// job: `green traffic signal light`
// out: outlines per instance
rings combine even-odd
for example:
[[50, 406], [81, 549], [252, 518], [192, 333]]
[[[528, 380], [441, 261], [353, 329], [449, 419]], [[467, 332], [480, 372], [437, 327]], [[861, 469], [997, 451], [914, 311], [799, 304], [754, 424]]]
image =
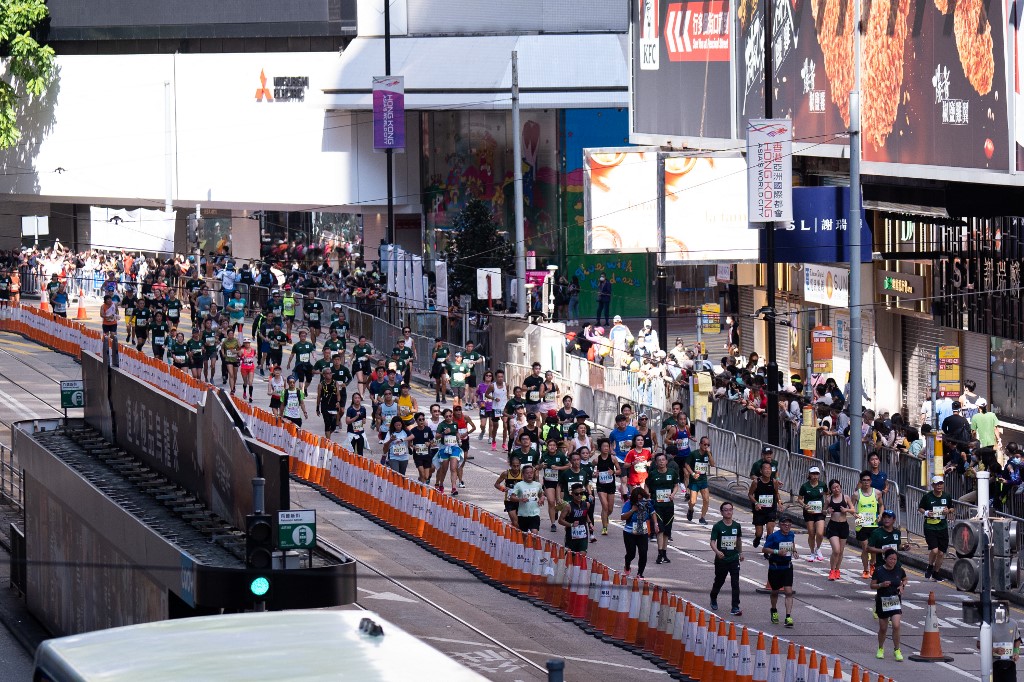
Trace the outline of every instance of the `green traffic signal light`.
[[270, 587], [270, 582], [266, 577], [260, 576], [251, 581], [250, 590], [253, 595], [260, 597], [266, 595]]

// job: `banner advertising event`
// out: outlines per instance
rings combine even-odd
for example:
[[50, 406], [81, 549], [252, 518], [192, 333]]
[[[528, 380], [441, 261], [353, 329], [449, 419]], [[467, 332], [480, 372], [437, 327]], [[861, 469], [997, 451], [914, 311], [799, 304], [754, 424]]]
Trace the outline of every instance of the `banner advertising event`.
[[792, 220], [792, 122], [787, 119], [759, 119], [750, 121], [747, 126], [747, 140], [748, 204], [749, 222], [756, 223], [788, 222]]
[[657, 249], [657, 189], [658, 155], [656, 151], [625, 148], [584, 149], [584, 171], [585, 249], [587, 254], [616, 253], [643, 253]]
[[405, 123], [404, 76], [378, 76], [372, 78], [373, 122], [374, 150], [405, 150]]

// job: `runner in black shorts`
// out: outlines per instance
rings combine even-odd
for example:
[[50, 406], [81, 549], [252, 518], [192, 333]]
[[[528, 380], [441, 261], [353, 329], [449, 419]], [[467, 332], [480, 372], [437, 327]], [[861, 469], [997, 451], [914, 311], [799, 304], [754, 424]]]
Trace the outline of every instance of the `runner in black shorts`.
[[415, 412], [414, 417], [414, 425], [410, 430], [412, 437], [413, 460], [419, 474], [419, 479], [421, 483], [429, 484], [433, 472], [432, 455], [430, 448], [434, 436], [423, 412]]
[[780, 502], [777, 479], [773, 478], [771, 462], [763, 461], [760, 468], [760, 476], [752, 481], [748, 490], [748, 498], [752, 504], [753, 515], [753, 523], [755, 527], [755, 536], [753, 542], [753, 547], [759, 547], [766, 525], [768, 534], [772, 534], [778, 515], [778, 510]]
[[830, 516], [825, 529], [825, 536], [831, 547], [829, 580], [839, 580], [844, 550], [850, 533], [850, 529], [847, 514], [853, 512], [853, 504], [850, 498], [843, 492], [841, 484], [837, 479], [831, 479], [828, 485], [829, 493], [825, 500], [825, 512]]
[[519, 501], [512, 496], [513, 489], [517, 483], [523, 480], [521, 461], [519, 457], [513, 454], [508, 457], [509, 468], [500, 474], [494, 485], [495, 489], [501, 491], [504, 495], [504, 509], [514, 525], [518, 525], [518, 515]]

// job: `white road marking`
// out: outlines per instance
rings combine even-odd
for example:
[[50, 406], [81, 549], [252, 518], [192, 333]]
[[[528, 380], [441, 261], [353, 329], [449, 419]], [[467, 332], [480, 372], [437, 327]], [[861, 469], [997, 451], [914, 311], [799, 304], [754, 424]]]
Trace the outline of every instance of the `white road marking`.
[[[627, 668], [644, 672], [658, 674], [668, 674], [661, 670], [649, 668], [638, 668], [634, 665], [630, 665], [598, 660], [576, 657], [560, 655], [559, 657], [568, 660], [596, 664], [610, 667], [623, 668]], [[486, 643], [429, 636], [420, 636], [421, 639], [439, 642], [473, 646], [486, 646]], [[521, 649], [517, 649], [520, 653], [547, 656], [554, 656], [549, 652], [545, 652]]]

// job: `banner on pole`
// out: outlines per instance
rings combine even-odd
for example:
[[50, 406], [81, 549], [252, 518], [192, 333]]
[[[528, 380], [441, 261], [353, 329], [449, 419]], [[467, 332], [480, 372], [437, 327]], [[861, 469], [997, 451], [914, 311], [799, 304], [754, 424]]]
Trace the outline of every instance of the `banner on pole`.
[[449, 307], [448, 292], [447, 263], [438, 259], [435, 263], [435, 309], [441, 312], [446, 312]]
[[373, 122], [374, 150], [395, 150], [404, 151], [405, 144], [404, 76], [377, 76], [372, 78]]
[[747, 128], [748, 215], [750, 223], [790, 222], [793, 217], [792, 194], [792, 121], [788, 119], [757, 119], [749, 121]]

